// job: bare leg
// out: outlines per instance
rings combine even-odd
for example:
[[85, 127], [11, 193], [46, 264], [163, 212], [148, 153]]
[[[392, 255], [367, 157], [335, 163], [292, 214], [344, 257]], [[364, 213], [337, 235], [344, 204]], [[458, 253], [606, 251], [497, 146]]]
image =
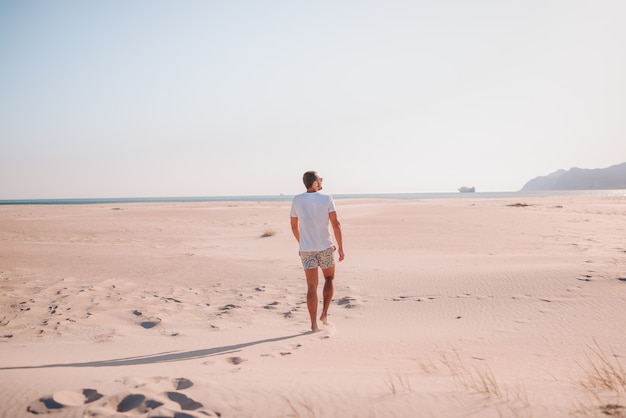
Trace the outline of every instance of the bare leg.
[[318, 299], [317, 293], [318, 281], [318, 268], [311, 269], [305, 270], [305, 274], [307, 282], [307, 305], [311, 321], [311, 330], [315, 332], [319, 331], [316, 318], [317, 313]]
[[333, 265], [330, 268], [322, 270], [325, 280], [323, 291], [323, 310], [320, 319], [324, 325], [328, 325], [328, 321], [327, 319], [329, 307], [334, 293], [334, 287], [333, 282], [335, 269]]

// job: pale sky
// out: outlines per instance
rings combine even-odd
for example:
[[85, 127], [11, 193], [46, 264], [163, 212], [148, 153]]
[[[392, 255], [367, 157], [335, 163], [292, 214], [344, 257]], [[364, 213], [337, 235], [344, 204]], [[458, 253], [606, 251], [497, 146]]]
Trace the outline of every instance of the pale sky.
[[453, 1], [171, 1], [149, 0], [78, 1], [1, 0], [0, 5], [0, 199], [47, 198], [277, 195], [303, 192], [302, 172], [315, 168], [324, 178], [326, 193], [372, 193], [453, 192], [460, 186], [475, 186], [478, 191], [517, 191], [530, 179], [563, 168], [604, 168], [626, 160], [626, 1], [527, 0]]

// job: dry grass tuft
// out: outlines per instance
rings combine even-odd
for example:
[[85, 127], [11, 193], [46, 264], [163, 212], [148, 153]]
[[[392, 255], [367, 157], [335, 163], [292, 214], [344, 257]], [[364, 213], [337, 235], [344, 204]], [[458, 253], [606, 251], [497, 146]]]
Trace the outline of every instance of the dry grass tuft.
[[462, 359], [457, 351], [447, 352], [439, 351], [439, 360], [418, 363], [420, 369], [426, 374], [432, 375], [439, 374], [450, 375], [461, 390], [481, 395], [494, 402], [492, 406], [499, 410], [503, 407], [504, 411], [499, 411], [499, 416], [512, 416], [516, 417], [527, 416], [532, 416], [529, 395], [524, 387], [518, 386], [511, 388], [502, 388], [489, 368], [475, 365], [470, 366]]
[[585, 373], [585, 378], [579, 382], [582, 387], [593, 393], [600, 391], [608, 391], [620, 394], [626, 394], [626, 369], [612, 349], [610, 356], [605, 353], [595, 339], [594, 342], [595, 347], [589, 347], [591, 354], [587, 354], [587, 366], [579, 365]]
[[[626, 418], [626, 407], [618, 403], [626, 394], [626, 369], [613, 350], [609, 348], [611, 354], [607, 354], [600, 346], [596, 340], [594, 340], [594, 346], [588, 346], [590, 353], [586, 354], [587, 362], [585, 365], [578, 363], [584, 373], [584, 378], [579, 381], [580, 386], [586, 390], [599, 402], [594, 405], [581, 405], [578, 412], [584, 416], [610, 416], [622, 418]], [[608, 398], [613, 401], [607, 403]]]
[[269, 230], [265, 230], [263, 234], [260, 236], [263, 238], [267, 237], [271, 237], [275, 235], [276, 235], [276, 231], [275, 231], [271, 229], [267, 229]]
[[615, 404], [606, 404], [608, 405], [601, 406], [600, 409], [603, 415], [619, 417], [619, 418], [626, 417], [626, 410], [623, 406]]
[[500, 399], [503, 395], [501, 390], [493, 374], [489, 368], [481, 369], [477, 367], [471, 368], [464, 363], [457, 352], [452, 354], [441, 352], [441, 361], [455, 380], [466, 390], [481, 394], [489, 398], [494, 397]]
[[396, 395], [400, 393], [408, 393], [412, 392], [409, 380], [406, 377], [399, 373], [395, 373], [395, 376], [390, 373], [388, 375], [387, 385], [392, 395]]
[[[451, 375], [455, 380], [464, 390], [482, 394], [489, 398], [494, 397], [499, 399], [504, 396], [492, 372], [489, 368], [483, 369], [467, 366], [456, 351], [452, 353], [440, 352], [440, 364], [445, 367], [444, 372]], [[440, 366], [431, 360], [429, 363], [420, 362], [419, 366], [422, 371], [427, 374], [438, 374], [442, 373]]]
[[301, 403], [300, 402], [300, 406], [304, 409], [304, 415], [302, 415], [300, 410], [295, 406], [293, 404], [288, 398], [284, 398], [289, 407], [292, 412], [287, 417], [297, 418], [301, 418], [305, 417], [310, 418], [315, 418], [315, 413], [313, 407], [307, 404]]

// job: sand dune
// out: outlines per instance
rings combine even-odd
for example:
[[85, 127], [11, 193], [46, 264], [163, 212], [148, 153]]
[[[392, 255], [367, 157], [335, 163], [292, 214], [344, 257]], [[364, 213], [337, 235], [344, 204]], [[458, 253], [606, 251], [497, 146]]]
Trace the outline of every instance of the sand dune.
[[[59, 417], [287, 417], [598, 416], [626, 414], [624, 371], [626, 367], [626, 197], [562, 197], [554, 198], [415, 200], [337, 200], [338, 212], [343, 225], [346, 259], [337, 267], [336, 288], [327, 328], [310, 334], [303, 274], [289, 225], [289, 203], [250, 202], [49, 206], [1, 206], [0, 214], [0, 417], [51, 416]], [[603, 384], [597, 370], [613, 372], [613, 384]]]

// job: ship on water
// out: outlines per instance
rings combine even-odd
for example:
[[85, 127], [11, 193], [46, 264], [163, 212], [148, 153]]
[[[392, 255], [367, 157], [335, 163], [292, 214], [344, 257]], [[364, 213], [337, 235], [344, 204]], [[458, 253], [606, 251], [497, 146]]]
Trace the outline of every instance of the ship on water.
[[471, 193], [475, 192], [475, 187], [460, 187], [458, 190], [459, 192], [464, 193]]

